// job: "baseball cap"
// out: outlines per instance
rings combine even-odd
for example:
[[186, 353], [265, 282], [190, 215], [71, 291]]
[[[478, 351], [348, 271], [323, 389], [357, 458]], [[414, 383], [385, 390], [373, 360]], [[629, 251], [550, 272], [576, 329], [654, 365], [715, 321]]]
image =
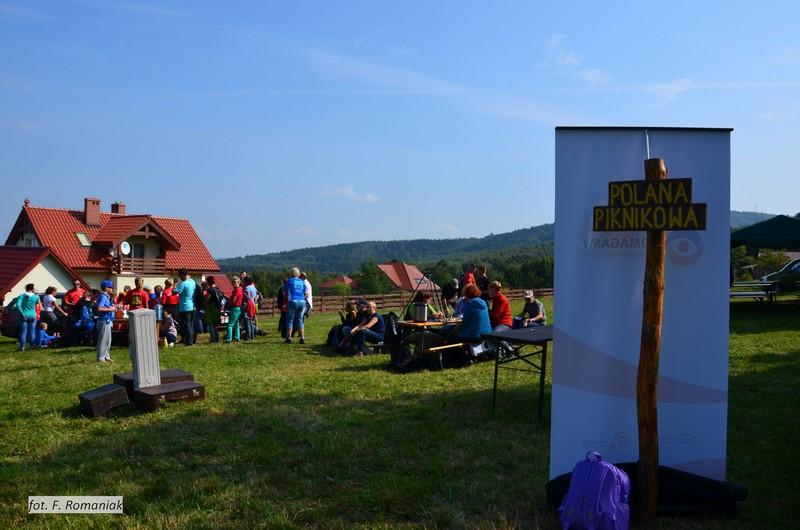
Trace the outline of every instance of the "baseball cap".
[[109, 280], [103, 280], [100, 284], [100, 286], [102, 289], [111, 288], [113, 287], [113, 282]]
[[524, 298], [527, 299], [532, 299], [534, 298], [534, 294], [532, 290], [526, 290], [524, 293]]

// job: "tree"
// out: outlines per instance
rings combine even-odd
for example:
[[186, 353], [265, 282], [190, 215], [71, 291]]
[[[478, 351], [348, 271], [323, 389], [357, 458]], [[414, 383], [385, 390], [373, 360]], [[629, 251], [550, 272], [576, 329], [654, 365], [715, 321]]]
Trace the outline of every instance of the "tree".
[[336, 296], [350, 296], [352, 292], [351, 287], [346, 284], [342, 283], [335, 283], [331, 288], [331, 293]]
[[385, 293], [390, 290], [391, 284], [387, 278], [381, 273], [373, 259], [370, 258], [363, 262], [360, 268], [360, 272], [356, 275], [359, 288], [363, 294], [380, 294]]

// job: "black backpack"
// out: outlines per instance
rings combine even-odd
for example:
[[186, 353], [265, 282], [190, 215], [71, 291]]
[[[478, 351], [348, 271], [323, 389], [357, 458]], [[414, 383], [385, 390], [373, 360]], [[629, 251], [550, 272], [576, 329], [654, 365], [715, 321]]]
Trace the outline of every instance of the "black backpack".
[[388, 314], [384, 315], [383, 320], [384, 318], [385, 328], [383, 342], [386, 344], [398, 344], [402, 342], [402, 337], [398, 323], [398, 316], [393, 312], [389, 312]]
[[208, 303], [212, 306], [221, 311], [222, 305], [222, 301], [224, 297], [218, 287], [214, 286], [207, 289], [208, 295]]

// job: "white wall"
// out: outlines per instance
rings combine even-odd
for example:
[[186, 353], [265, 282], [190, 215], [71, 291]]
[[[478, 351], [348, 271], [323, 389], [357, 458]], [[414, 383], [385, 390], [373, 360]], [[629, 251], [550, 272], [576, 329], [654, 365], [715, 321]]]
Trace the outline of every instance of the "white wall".
[[38, 292], [43, 293], [47, 287], [52, 286], [56, 287], [60, 293], [67, 292], [72, 286], [72, 277], [50, 256], [48, 256], [39, 263], [26, 275], [7, 293], [3, 293], [5, 302], [9, 302], [14, 297], [23, 292], [26, 284], [33, 282]]

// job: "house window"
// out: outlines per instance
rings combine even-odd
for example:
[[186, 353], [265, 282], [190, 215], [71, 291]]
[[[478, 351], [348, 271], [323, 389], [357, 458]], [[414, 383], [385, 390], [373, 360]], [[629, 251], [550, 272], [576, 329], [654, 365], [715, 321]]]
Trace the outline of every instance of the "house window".
[[142, 243], [132, 243], [132, 249], [131, 256], [134, 258], [145, 258], [145, 245]]
[[81, 245], [85, 247], [89, 247], [91, 246], [91, 242], [87, 234], [80, 232], [75, 233], [75, 234]]

